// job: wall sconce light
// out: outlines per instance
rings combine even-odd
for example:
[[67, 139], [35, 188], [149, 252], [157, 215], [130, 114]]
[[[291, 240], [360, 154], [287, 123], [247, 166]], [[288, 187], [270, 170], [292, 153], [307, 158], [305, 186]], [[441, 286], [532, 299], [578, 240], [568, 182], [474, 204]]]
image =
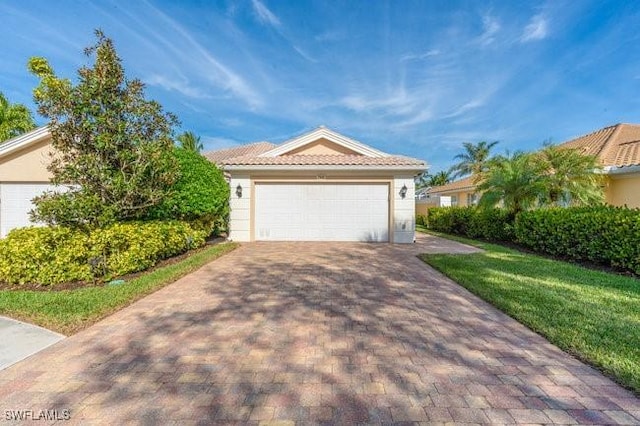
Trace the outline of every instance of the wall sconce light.
[[408, 189], [406, 185], [403, 185], [403, 186], [400, 190], [399, 194], [403, 200], [406, 196], [407, 192]]
[[243, 189], [241, 185], [239, 183], [236, 188], [236, 194], [238, 198], [242, 198], [242, 193]]

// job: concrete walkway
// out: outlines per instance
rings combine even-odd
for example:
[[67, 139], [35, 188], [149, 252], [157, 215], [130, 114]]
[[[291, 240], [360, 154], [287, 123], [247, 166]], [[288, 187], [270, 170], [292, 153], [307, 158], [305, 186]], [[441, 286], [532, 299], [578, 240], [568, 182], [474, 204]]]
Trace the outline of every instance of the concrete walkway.
[[0, 370], [4, 369], [13, 364], [63, 339], [65, 336], [59, 334], [34, 325], [21, 322], [6, 317], [0, 316], [0, 355]]
[[476, 249], [434, 237], [422, 236], [416, 245], [329, 243], [250, 243], [74, 336], [0, 372], [0, 413], [7, 409], [70, 409], [71, 421], [63, 424], [201, 424], [222, 423], [257, 424], [281, 421], [285, 424], [370, 424], [410, 422], [488, 424], [640, 424], [640, 401], [630, 393], [422, 263], [414, 254], [426, 251], [470, 252]]

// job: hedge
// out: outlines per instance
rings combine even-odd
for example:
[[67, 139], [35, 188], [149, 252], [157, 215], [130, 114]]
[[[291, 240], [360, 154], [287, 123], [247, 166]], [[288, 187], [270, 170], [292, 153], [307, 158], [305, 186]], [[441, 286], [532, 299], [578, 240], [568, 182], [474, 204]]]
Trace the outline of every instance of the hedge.
[[513, 215], [504, 209], [495, 208], [487, 209], [483, 209], [476, 207], [437, 207], [428, 209], [427, 224], [428, 228], [436, 231], [453, 234], [463, 235], [472, 238], [479, 238], [494, 241], [510, 241], [514, 238], [513, 229]]
[[515, 222], [515, 234], [518, 243], [535, 251], [580, 261], [586, 260], [629, 270], [640, 275], [640, 210], [623, 207], [599, 206], [597, 207], [553, 208], [541, 209], [523, 212], [518, 215]]
[[44, 285], [52, 285], [65, 282], [102, 280], [108, 280], [118, 276], [147, 269], [161, 260], [203, 245], [207, 235], [206, 231], [196, 230], [188, 222], [170, 221], [149, 221], [145, 222], [124, 222], [86, 232], [64, 227], [34, 227], [13, 229], [4, 239], [0, 239], [0, 280], [12, 284], [34, 283]]

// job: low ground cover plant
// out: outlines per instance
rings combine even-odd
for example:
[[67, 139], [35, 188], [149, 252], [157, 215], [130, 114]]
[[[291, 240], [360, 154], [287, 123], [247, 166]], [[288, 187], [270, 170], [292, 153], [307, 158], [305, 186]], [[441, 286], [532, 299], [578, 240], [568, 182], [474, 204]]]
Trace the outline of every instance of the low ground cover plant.
[[43, 285], [53, 285], [65, 282], [105, 280], [149, 268], [161, 260], [180, 254], [203, 245], [208, 232], [193, 227], [187, 222], [173, 221], [118, 222], [103, 228], [98, 228], [88, 231], [59, 226], [21, 228], [11, 231], [6, 238], [0, 240], [0, 281], [15, 284], [35, 283]]

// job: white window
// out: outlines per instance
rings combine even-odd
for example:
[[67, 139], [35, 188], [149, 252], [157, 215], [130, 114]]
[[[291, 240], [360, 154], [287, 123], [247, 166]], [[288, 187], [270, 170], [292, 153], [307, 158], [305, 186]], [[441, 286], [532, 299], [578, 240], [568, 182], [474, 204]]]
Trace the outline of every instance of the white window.
[[467, 205], [472, 206], [472, 205], [476, 205], [478, 202], [478, 198], [476, 193], [470, 193], [468, 194], [467, 195]]
[[456, 195], [452, 195], [451, 198], [451, 206], [457, 206], [458, 204], [458, 196]]

